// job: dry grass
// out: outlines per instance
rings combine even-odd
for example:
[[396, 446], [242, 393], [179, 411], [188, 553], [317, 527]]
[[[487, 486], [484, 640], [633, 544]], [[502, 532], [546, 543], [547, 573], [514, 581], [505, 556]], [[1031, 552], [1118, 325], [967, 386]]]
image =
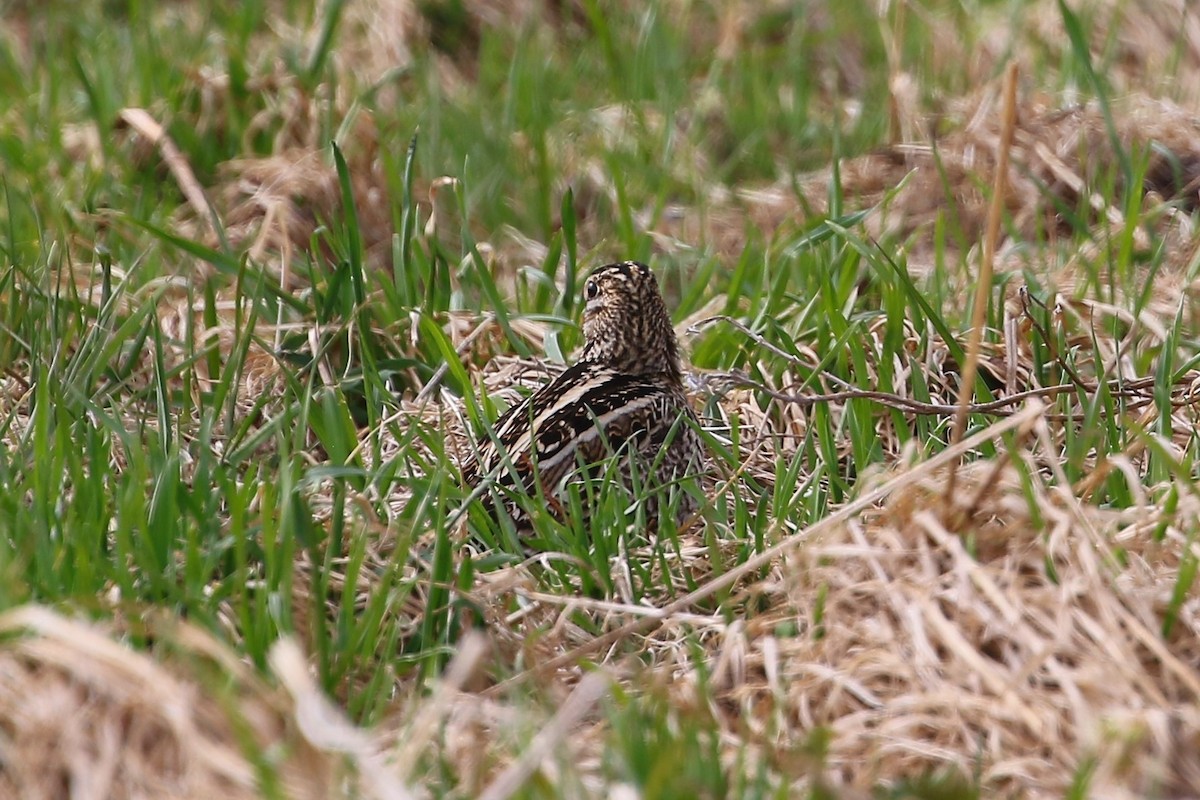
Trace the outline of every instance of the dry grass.
[[[962, 481], [961, 501], [971, 500], [969, 520], [943, 500], [944, 475], [931, 476], [913, 491], [795, 551], [766, 588], [773, 609], [714, 648], [716, 659], [731, 662], [722, 696], [738, 712], [724, 716], [731, 728], [773, 755], [785, 753], [798, 732], [826, 725], [833, 730], [826, 778], [833, 784], [869, 789], [874, 783], [953, 763], [968, 775], [978, 769], [988, 792], [1060, 795], [1079, 766], [1079, 753], [1091, 753], [1097, 761], [1093, 792], [1104, 797], [1183, 796], [1200, 778], [1197, 658], [1200, 602], [1189, 601], [1175, 641], [1161, 642], [1158, 627], [1194, 517], [1199, 507], [1194, 496], [1171, 522], [1166, 540], [1154, 539], [1162, 510], [1153, 505], [1113, 514], [1090, 506], [1038, 480], [1034, 492], [1037, 520], [1014, 467], [979, 462]], [[676, 665], [674, 685], [686, 693], [687, 673]], [[1118, 566], [1113, 542], [1122, 549], [1126, 566]], [[784, 625], [795, 634], [776, 637]], [[1037, 476], [1036, 462], [1024, 467]]]
[[307, 742], [293, 704], [283, 692], [264, 685], [234, 654], [205, 635], [187, 626], [167, 625], [158, 633], [181, 658], [159, 660], [123, 645], [105, 631], [32, 605], [6, 613], [0, 620], [6, 639], [0, 651], [0, 722], [5, 740], [0, 792], [9, 797], [62, 797], [69, 789], [76, 797], [95, 797], [253, 798], [262, 796], [261, 772], [247, 755], [246, 743], [275, 747], [287, 764], [281, 790], [295, 798], [324, 798], [338, 795], [340, 758]]

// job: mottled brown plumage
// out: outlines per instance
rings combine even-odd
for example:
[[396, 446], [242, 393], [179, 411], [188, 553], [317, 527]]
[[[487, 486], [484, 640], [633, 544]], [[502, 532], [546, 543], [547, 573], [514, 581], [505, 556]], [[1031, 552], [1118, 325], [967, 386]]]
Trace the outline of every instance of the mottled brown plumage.
[[[684, 394], [677, 343], [670, 317], [653, 273], [643, 263], [625, 262], [597, 268], [585, 281], [583, 330], [586, 342], [578, 362], [498, 419], [491, 434], [478, 441], [475, 457], [463, 466], [464, 481], [474, 487], [490, 476], [510, 516], [522, 526], [528, 522], [520, 508], [504, 495], [508, 492], [538, 493], [535, 481], [540, 481], [542, 493], [554, 503], [571, 477], [578, 476], [578, 465], [594, 465], [611, 453], [621, 453], [622, 483], [630, 486], [631, 458], [636, 460], [645, 484], [664, 484], [702, 470], [705, 449], [696, 430], [696, 417]], [[679, 500], [677, 520], [681, 521], [695, 511], [695, 503], [685, 492]], [[657, 519], [657, 491], [647, 499], [648, 518]], [[652, 463], [655, 467], [652, 478], [645, 474]]]

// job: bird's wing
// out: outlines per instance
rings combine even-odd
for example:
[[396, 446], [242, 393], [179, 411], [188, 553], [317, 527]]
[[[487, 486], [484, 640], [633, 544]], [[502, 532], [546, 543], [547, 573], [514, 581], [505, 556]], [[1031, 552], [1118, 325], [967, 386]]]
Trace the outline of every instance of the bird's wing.
[[657, 435], [660, 446], [671, 425], [688, 407], [681, 395], [660, 381], [608, 372], [597, 376], [574, 391], [572, 402], [564, 402], [546, 416], [536, 433], [536, 459], [544, 475], [556, 480], [577, 462], [594, 463], [621, 449], [644, 451]]
[[[477, 440], [474, 456], [463, 467], [464, 480], [473, 486], [484, 476], [494, 471], [507, 460], [520, 471], [535, 455], [534, 432], [539, 430], [545, 418], [553, 413], [572, 397], [572, 388], [587, 383], [587, 377], [596, 371], [594, 365], [579, 363], [570, 367], [550, 382], [501, 415], [488, 433]], [[522, 475], [522, 484], [526, 476]]]
[[[666, 436], [681, 414], [695, 416], [683, 395], [662, 380], [624, 374], [581, 361], [500, 417], [493, 429], [494, 436], [479, 442], [479, 458], [469, 474], [464, 468], [464, 477], [473, 485], [482, 476], [495, 471], [497, 484], [512, 487], [518, 483], [528, 491], [536, 474], [544, 488], [551, 490], [578, 463], [592, 464], [623, 448], [653, 456], [652, 450], [664, 447]], [[497, 469], [507, 463], [511, 469]]]

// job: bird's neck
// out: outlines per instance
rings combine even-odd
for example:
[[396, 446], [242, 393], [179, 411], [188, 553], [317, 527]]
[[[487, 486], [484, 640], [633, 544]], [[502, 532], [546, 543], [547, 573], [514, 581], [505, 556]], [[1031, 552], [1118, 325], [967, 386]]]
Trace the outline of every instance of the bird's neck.
[[587, 342], [579, 360], [597, 364], [623, 374], [662, 378], [673, 385], [682, 385], [682, 373], [680, 365], [677, 346], [673, 341], [656, 348], [646, 348], [644, 343], [638, 343], [634, 346], [627, 346], [623, 343], [609, 340]]

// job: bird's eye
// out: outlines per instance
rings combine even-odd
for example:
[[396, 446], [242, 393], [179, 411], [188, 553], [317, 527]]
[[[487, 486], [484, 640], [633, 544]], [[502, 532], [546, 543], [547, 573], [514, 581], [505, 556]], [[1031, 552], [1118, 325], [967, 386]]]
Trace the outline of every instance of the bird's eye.
[[589, 281], [585, 287], [585, 298], [590, 301], [596, 298], [599, 290], [597, 283], [593, 281]]

